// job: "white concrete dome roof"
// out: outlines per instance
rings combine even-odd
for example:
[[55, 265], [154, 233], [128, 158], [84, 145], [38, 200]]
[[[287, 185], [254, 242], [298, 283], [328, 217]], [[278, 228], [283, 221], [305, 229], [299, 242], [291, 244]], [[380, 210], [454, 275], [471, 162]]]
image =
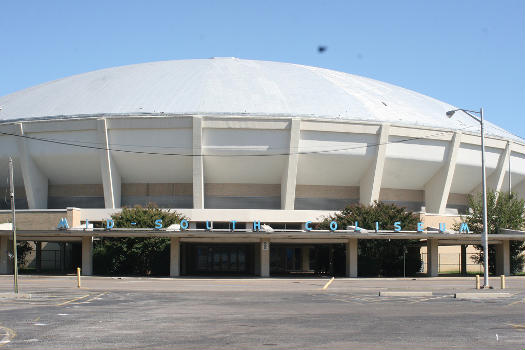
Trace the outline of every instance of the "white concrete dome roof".
[[[70, 117], [95, 115], [144, 114], [179, 114], [285, 116], [292, 116], [337, 119], [368, 122], [386, 122], [397, 125], [417, 126], [461, 130], [468, 132], [479, 132], [479, 124], [463, 113], [456, 113], [451, 120], [446, 117], [445, 112], [455, 107], [419, 93], [393, 85], [368, 78], [331, 70], [296, 64], [228, 58], [213, 58], [154, 62], [103, 69], [52, 81], [0, 97], [0, 121], [11, 121], [16, 119]], [[486, 133], [491, 136], [523, 142], [520, 138], [491, 123], [487, 123]]]

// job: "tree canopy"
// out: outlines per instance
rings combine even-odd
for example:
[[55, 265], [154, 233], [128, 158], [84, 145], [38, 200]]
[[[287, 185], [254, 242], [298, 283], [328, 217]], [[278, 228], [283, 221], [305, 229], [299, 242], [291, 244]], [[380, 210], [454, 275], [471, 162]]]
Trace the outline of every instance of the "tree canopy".
[[[487, 212], [488, 234], [498, 234], [501, 229], [507, 229], [524, 230], [525, 202], [512, 193], [487, 191]], [[468, 225], [471, 233], [480, 234], [483, 232], [483, 201], [482, 192], [469, 197], [469, 207], [472, 209], [470, 214], [462, 218]], [[510, 258], [511, 272], [515, 273], [522, 269], [525, 257], [522, 254], [525, 248], [525, 243], [521, 241], [510, 241]], [[495, 247], [489, 244], [489, 273], [495, 273]], [[483, 264], [483, 249], [481, 245], [477, 245], [478, 254], [474, 258], [475, 263]]]
[[[360, 239], [358, 243], [358, 267], [359, 275], [366, 276], [403, 276], [403, 264], [407, 275], [415, 275], [421, 268], [421, 258], [419, 250], [419, 242], [415, 240], [378, 240]], [[399, 222], [403, 230], [416, 230], [418, 219], [416, 215], [397, 205], [376, 202], [369, 206], [358, 204], [349, 205], [340, 212], [327, 218], [319, 224], [318, 229], [329, 229], [330, 221], [336, 221], [340, 228], [352, 227], [358, 221], [359, 227], [370, 230], [374, 230], [376, 221], [382, 230], [394, 230], [394, 222]], [[405, 264], [402, 262], [405, 257]]]
[[[96, 274], [142, 275], [169, 275], [169, 261], [170, 239], [162, 237], [130, 238], [120, 238], [106, 237], [94, 242], [94, 269]], [[149, 204], [145, 207], [137, 206], [133, 208], [123, 208], [121, 212], [111, 216], [116, 228], [154, 228], [156, 219], [161, 219], [164, 227], [179, 223], [183, 218], [180, 214], [166, 210], [159, 209], [154, 204]]]

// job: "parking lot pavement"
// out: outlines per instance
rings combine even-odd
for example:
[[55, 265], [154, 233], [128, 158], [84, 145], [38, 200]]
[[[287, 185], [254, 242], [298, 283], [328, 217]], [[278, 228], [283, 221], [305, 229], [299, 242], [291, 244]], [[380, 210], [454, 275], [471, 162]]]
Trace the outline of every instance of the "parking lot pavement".
[[[336, 279], [327, 290], [321, 290], [327, 279], [166, 279], [131, 278], [119, 279], [94, 277], [84, 279], [85, 288], [77, 289], [73, 277], [21, 276], [20, 286], [24, 293], [31, 293], [31, 299], [0, 298], [0, 348], [11, 349], [200, 349], [204, 348], [223, 349], [269, 348], [276, 349], [344, 349], [355, 348], [378, 349], [441, 349], [446, 348], [469, 349], [523, 349], [525, 342], [525, 278], [508, 278], [510, 298], [484, 300], [456, 300], [452, 295], [457, 291], [473, 291], [471, 280], [453, 279], [402, 280], [396, 279]], [[403, 297], [379, 297], [379, 290], [415, 290], [432, 290], [433, 296]], [[0, 292], [7, 292], [11, 286], [9, 276], [1, 276]]]

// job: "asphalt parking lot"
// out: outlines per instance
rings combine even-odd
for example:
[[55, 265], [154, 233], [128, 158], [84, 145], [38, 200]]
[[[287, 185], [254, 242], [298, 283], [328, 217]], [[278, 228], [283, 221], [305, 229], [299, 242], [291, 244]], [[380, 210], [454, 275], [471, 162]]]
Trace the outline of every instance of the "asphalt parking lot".
[[[507, 278], [506, 298], [467, 300], [454, 298], [455, 292], [475, 292], [473, 278], [385, 279], [337, 279], [324, 290], [327, 279], [220, 279], [84, 278], [82, 288], [76, 288], [75, 277], [20, 276], [21, 293], [30, 293], [32, 298], [14, 298], [8, 293], [12, 291], [12, 276], [0, 276], [0, 348], [11, 349], [236, 349], [439, 349], [525, 349], [525, 277]], [[433, 296], [379, 296], [380, 291], [433, 291]], [[493, 279], [494, 290], [481, 292], [499, 292], [498, 279]]]

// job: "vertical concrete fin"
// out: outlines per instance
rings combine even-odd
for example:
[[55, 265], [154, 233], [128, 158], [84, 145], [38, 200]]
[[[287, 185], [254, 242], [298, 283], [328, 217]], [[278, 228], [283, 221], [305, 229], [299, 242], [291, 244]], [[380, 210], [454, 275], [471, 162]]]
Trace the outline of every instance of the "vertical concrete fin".
[[508, 173], [508, 166], [510, 158], [511, 148], [511, 143], [508, 141], [506, 147], [499, 157], [497, 167], [493, 173], [489, 177], [487, 180], [487, 188], [498, 192], [502, 190], [503, 186], [503, 182], [505, 174]]
[[292, 118], [290, 125], [289, 152], [286, 166], [284, 172], [281, 183], [281, 209], [292, 210], [294, 209], [298, 161], [298, 153], [300, 137], [300, 119]]
[[386, 153], [389, 136], [390, 125], [385, 123], [381, 127], [379, 131], [378, 140], [376, 148], [376, 156], [371, 165], [365, 173], [363, 177], [360, 181], [360, 204], [369, 205], [375, 201], [379, 200], [379, 197], [386, 157]]
[[450, 144], [449, 149], [445, 163], [424, 186], [426, 212], [431, 213], [439, 213], [443, 214], [445, 211], [455, 170], [457, 156], [461, 141], [461, 132], [455, 132]]
[[[37, 166], [29, 152], [29, 149], [26, 138], [22, 137], [18, 137], [16, 138], [22, 174], [29, 209], [47, 209], [48, 189], [48, 178]], [[24, 135], [23, 123], [18, 123], [18, 131], [19, 135]]]
[[99, 141], [103, 148], [99, 150], [99, 155], [101, 170], [101, 175], [103, 184], [105, 208], [109, 209], [118, 208], [121, 206], [121, 177], [110, 152], [110, 146], [108, 133], [107, 120], [104, 118], [97, 120], [97, 129]]
[[199, 116], [194, 116], [193, 119], [193, 178], [193, 209], [204, 209], [204, 181], [203, 156], [202, 154], [203, 150], [202, 145], [202, 118]]

